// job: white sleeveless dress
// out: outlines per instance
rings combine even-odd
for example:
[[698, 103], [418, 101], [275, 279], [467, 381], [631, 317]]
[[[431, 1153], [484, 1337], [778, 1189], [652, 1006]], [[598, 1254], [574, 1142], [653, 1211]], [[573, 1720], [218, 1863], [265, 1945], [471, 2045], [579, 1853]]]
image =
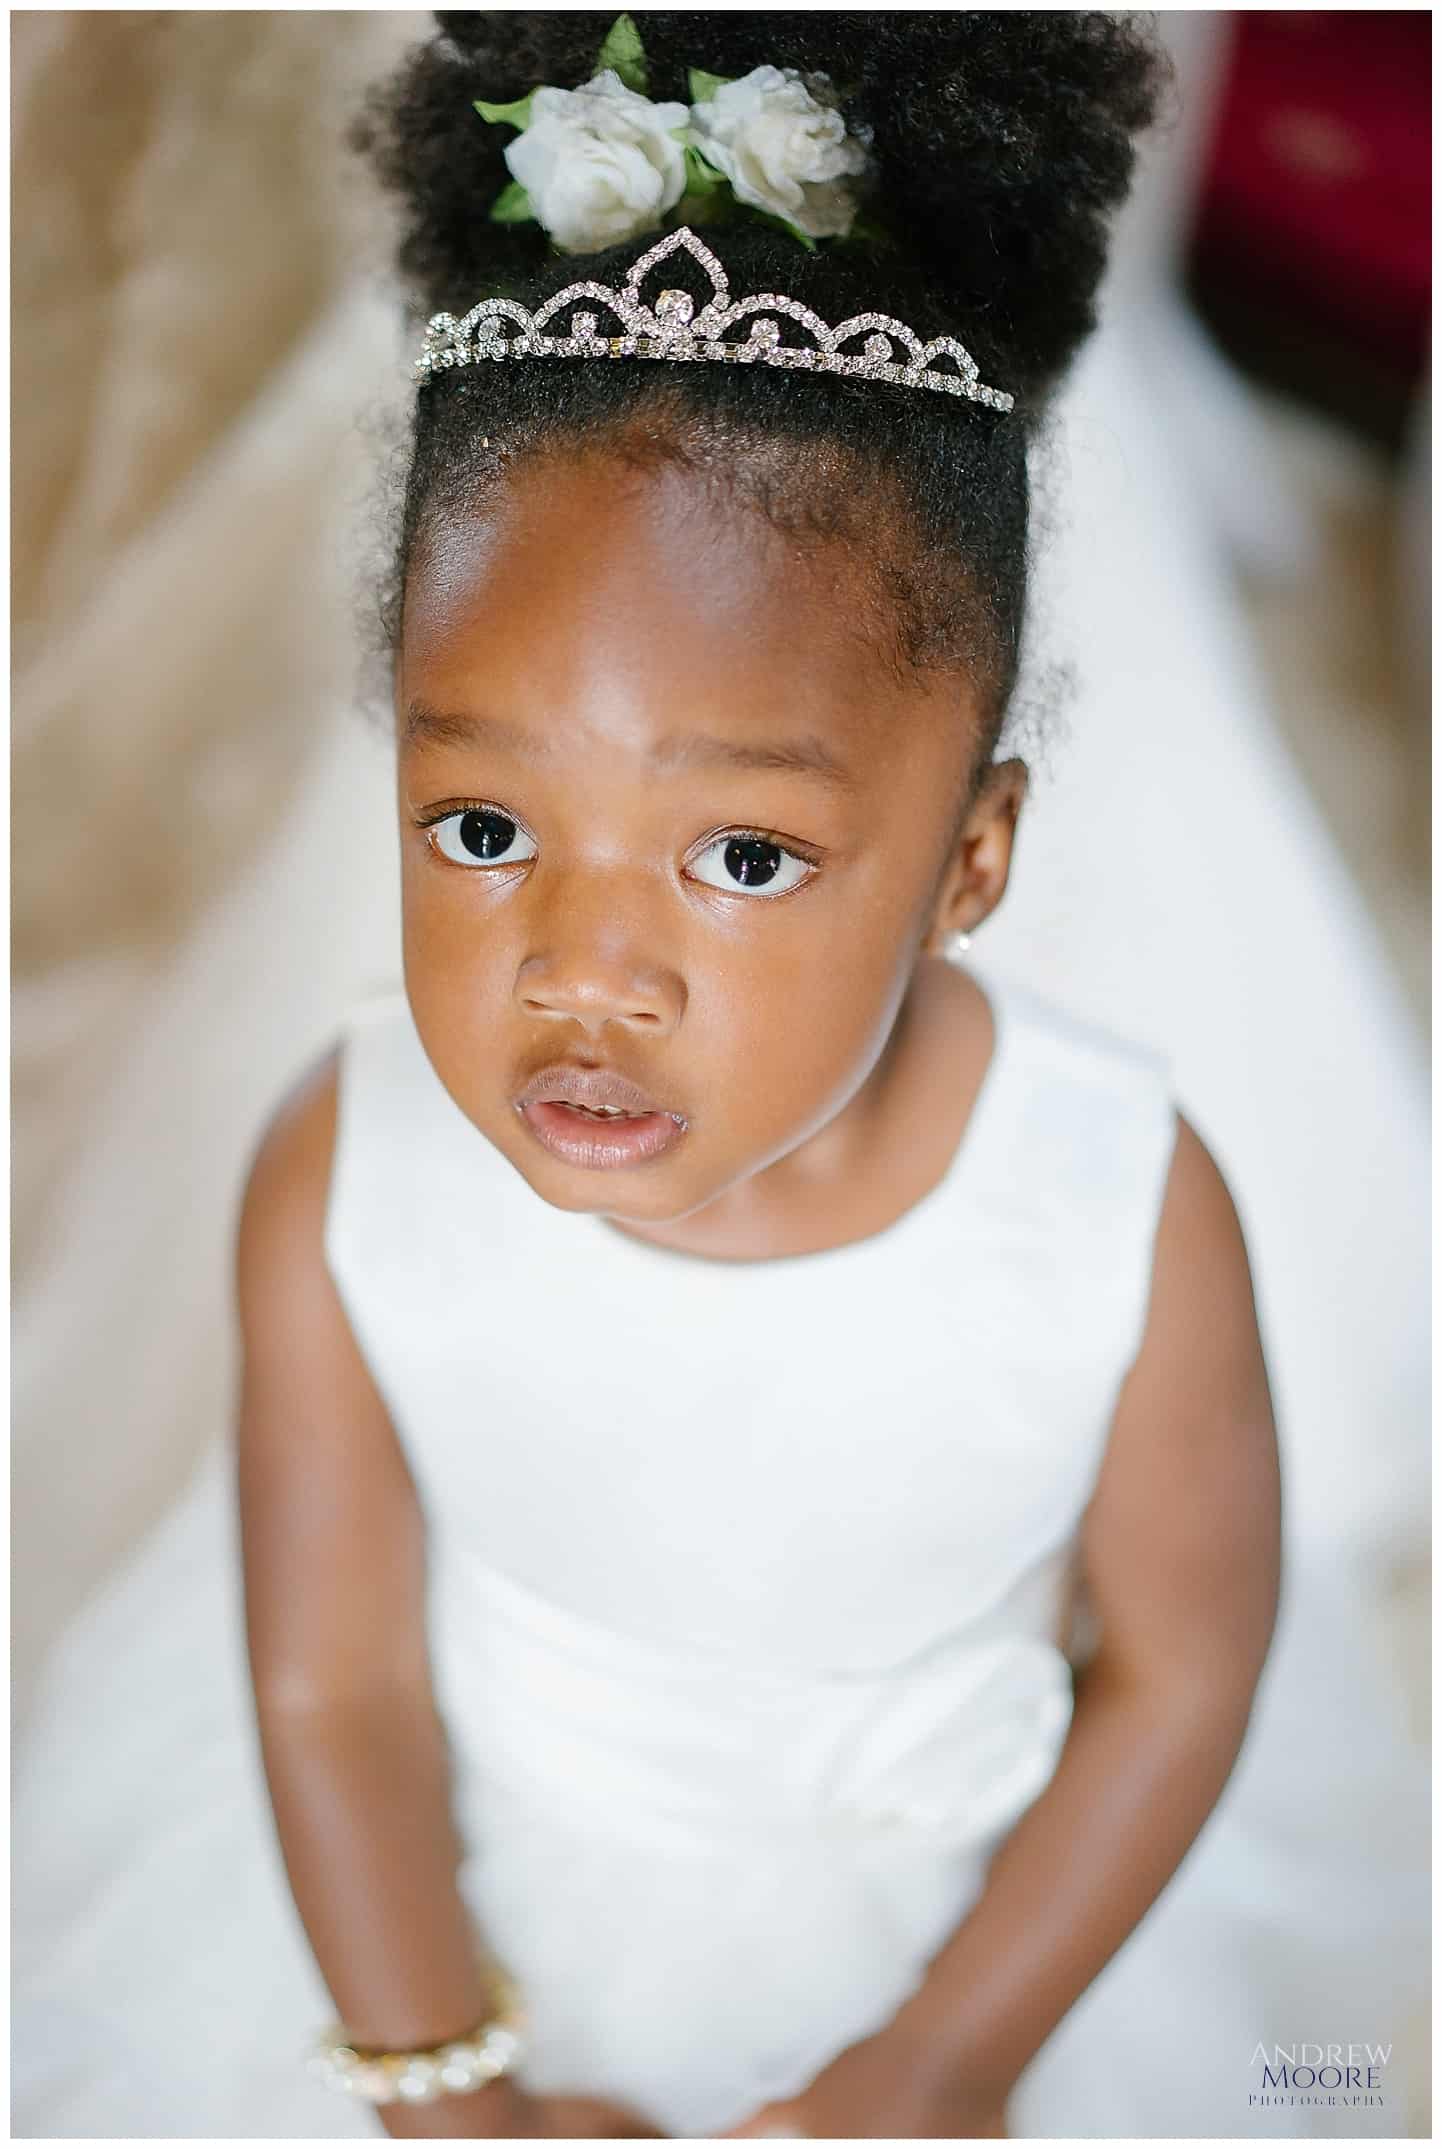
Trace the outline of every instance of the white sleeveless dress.
[[[346, 1027], [325, 1252], [357, 1339], [391, 1412], [428, 1520], [432, 1670], [451, 1742], [464, 1890], [480, 1931], [524, 1986], [532, 2025], [524, 2083], [615, 2096], [673, 2135], [710, 2135], [806, 2084], [837, 2052], [888, 2021], [984, 1886], [989, 1857], [1051, 1777], [1072, 1717], [1072, 1667], [1089, 1645], [1077, 1612], [1076, 1535], [1145, 1321], [1155, 1232], [1177, 1128], [1168, 1065], [1146, 1049], [1079, 1022], [1018, 984], [979, 970], [996, 1018], [996, 1048], [961, 1144], [940, 1184], [884, 1232], [825, 1252], [751, 1263], [712, 1260], [645, 1245], [600, 1218], [551, 1208], [463, 1116], [429, 1066], [402, 993], [358, 1005]], [[285, 1887], [250, 1732], [240, 1641], [238, 1569], [224, 1473], [214, 1465], [150, 1562], [110, 1597], [112, 1622], [155, 1604], [150, 1667], [169, 1703], [147, 1726], [115, 1716], [108, 1805], [82, 1788], [49, 1816], [53, 1854], [37, 1888], [71, 1890], [71, 1916], [21, 1905], [15, 2040], [16, 2124], [24, 2134], [375, 2135], [373, 2116], [306, 2077], [296, 2055], [331, 2010]], [[1417, 1938], [1377, 1848], [1322, 1829], [1302, 1880], [1351, 1891], [1341, 1924], [1296, 1897], [1297, 1847], [1257, 1840], [1272, 1773], [1229, 1833], [1244, 1767], [1178, 1878], [1024, 2074], [1010, 2105], [1016, 2135], [1397, 2133], [1396, 2077], [1379, 2109], [1249, 2108], [1257, 2041], [1398, 2035], [1379, 1977]], [[94, 1717], [71, 1731], [77, 1765], [94, 1750]], [[67, 1732], [49, 1724], [50, 1782]], [[195, 1616], [176, 1620], [175, 1591], [189, 1586]], [[169, 1620], [153, 1576], [168, 1558]]]

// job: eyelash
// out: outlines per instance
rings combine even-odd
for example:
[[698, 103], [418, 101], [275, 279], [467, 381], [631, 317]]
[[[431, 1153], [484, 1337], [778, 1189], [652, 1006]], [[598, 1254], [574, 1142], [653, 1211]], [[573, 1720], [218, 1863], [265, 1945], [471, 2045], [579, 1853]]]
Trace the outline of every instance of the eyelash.
[[[808, 867], [806, 878], [782, 894], [792, 894], [815, 878], [820, 869], [819, 855], [793, 842], [786, 842], [772, 832], [758, 827], [737, 825], [719, 828], [705, 839], [695, 855], [700, 856], [723, 837], [744, 841], [753, 840], [770, 845]], [[523, 825], [506, 809], [489, 800], [463, 799], [449, 802], [415, 816], [415, 825], [427, 831], [452, 818], [472, 812], [497, 814], [519, 828]], [[456, 870], [485, 872], [507, 870], [507, 865], [497, 866], [478, 859], [473, 866], [458, 867]], [[735, 893], [745, 901], [778, 901], [778, 896], [747, 896], [738, 888]], [[454, 864], [437, 851], [443, 863]], [[511, 861], [510, 868], [528, 861]], [[715, 893], [730, 893], [715, 888]]]

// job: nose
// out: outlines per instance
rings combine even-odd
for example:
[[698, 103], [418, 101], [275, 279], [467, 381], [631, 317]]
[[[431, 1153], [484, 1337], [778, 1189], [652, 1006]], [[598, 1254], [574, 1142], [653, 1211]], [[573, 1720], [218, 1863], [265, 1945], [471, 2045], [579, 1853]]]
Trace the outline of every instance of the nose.
[[657, 958], [643, 913], [619, 908], [615, 888], [584, 891], [574, 882], [549, 905], [533, 947], [519, 966], [516, 983], [517, 1004], [528, 1014], [568, 1019], [597, 1034], [609, 1023], [619, 1023], [660, 1035], [675, 1024], [685, 997], [681, 980], [674, 968]]

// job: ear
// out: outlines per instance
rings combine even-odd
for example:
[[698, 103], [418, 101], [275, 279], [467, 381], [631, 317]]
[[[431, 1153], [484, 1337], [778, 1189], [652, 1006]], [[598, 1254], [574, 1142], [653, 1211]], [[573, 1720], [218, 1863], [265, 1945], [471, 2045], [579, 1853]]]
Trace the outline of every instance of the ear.
[[938, 954], [947, 933], [973, 930], [996, 908], [1006, 890], [1013, 853], [1016, 828], [1027, 791], [1030, 773], [1025, 762], [1015, 757], [992, 765], [967, 811], [944, 864], [921, 952]]

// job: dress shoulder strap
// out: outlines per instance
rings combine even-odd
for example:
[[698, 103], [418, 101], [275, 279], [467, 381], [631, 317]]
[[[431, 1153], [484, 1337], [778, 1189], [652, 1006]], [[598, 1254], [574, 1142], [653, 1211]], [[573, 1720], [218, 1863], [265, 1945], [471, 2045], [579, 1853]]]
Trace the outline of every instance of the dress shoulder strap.
[[1177, 1110], [1172, 1059], [1164, 1050], [1077, 1014], [1017, 979], [982, 976], [1008, 1026], [1008, 1091], [991, 1160], [1004, 1177], [990, 1220], [1004, 1239], [1033, 1249], [1035, 1261], [1052, 1275], [1071, 1276], [1070, 1297], [1077, 1312], [1110, 1332], [1127, 1367], [1140, 1345], [1149, 1298], [1154, 1244], [1177, 1134]]
[[494, 1218], [493, 1243], [509, 1243], [520, 1181], [511, 1166], [468, 1120], [429, 1064], [404, 991], [397, 988], [352, 1002], [340, 1026], [336, 1131], [325, 1215], [324, 1246], [327, 1263], [359, 1343], [377, 1371], [389, 1358], [391, 1341], [424, 1334], [454, 1296], [480, 1218]]
[[431, 1066], [403, 989], [392, 989], [353, 1001], [341, 1024], [337, 1129], [331, 1205], [339, 1210], [352, 1190], [384, 1183], [397, 1201], [424, 1169], [439, 1166], [472, 1174], [490, 1167], [500, 1179], [502, 1158], [461, 1111]]

